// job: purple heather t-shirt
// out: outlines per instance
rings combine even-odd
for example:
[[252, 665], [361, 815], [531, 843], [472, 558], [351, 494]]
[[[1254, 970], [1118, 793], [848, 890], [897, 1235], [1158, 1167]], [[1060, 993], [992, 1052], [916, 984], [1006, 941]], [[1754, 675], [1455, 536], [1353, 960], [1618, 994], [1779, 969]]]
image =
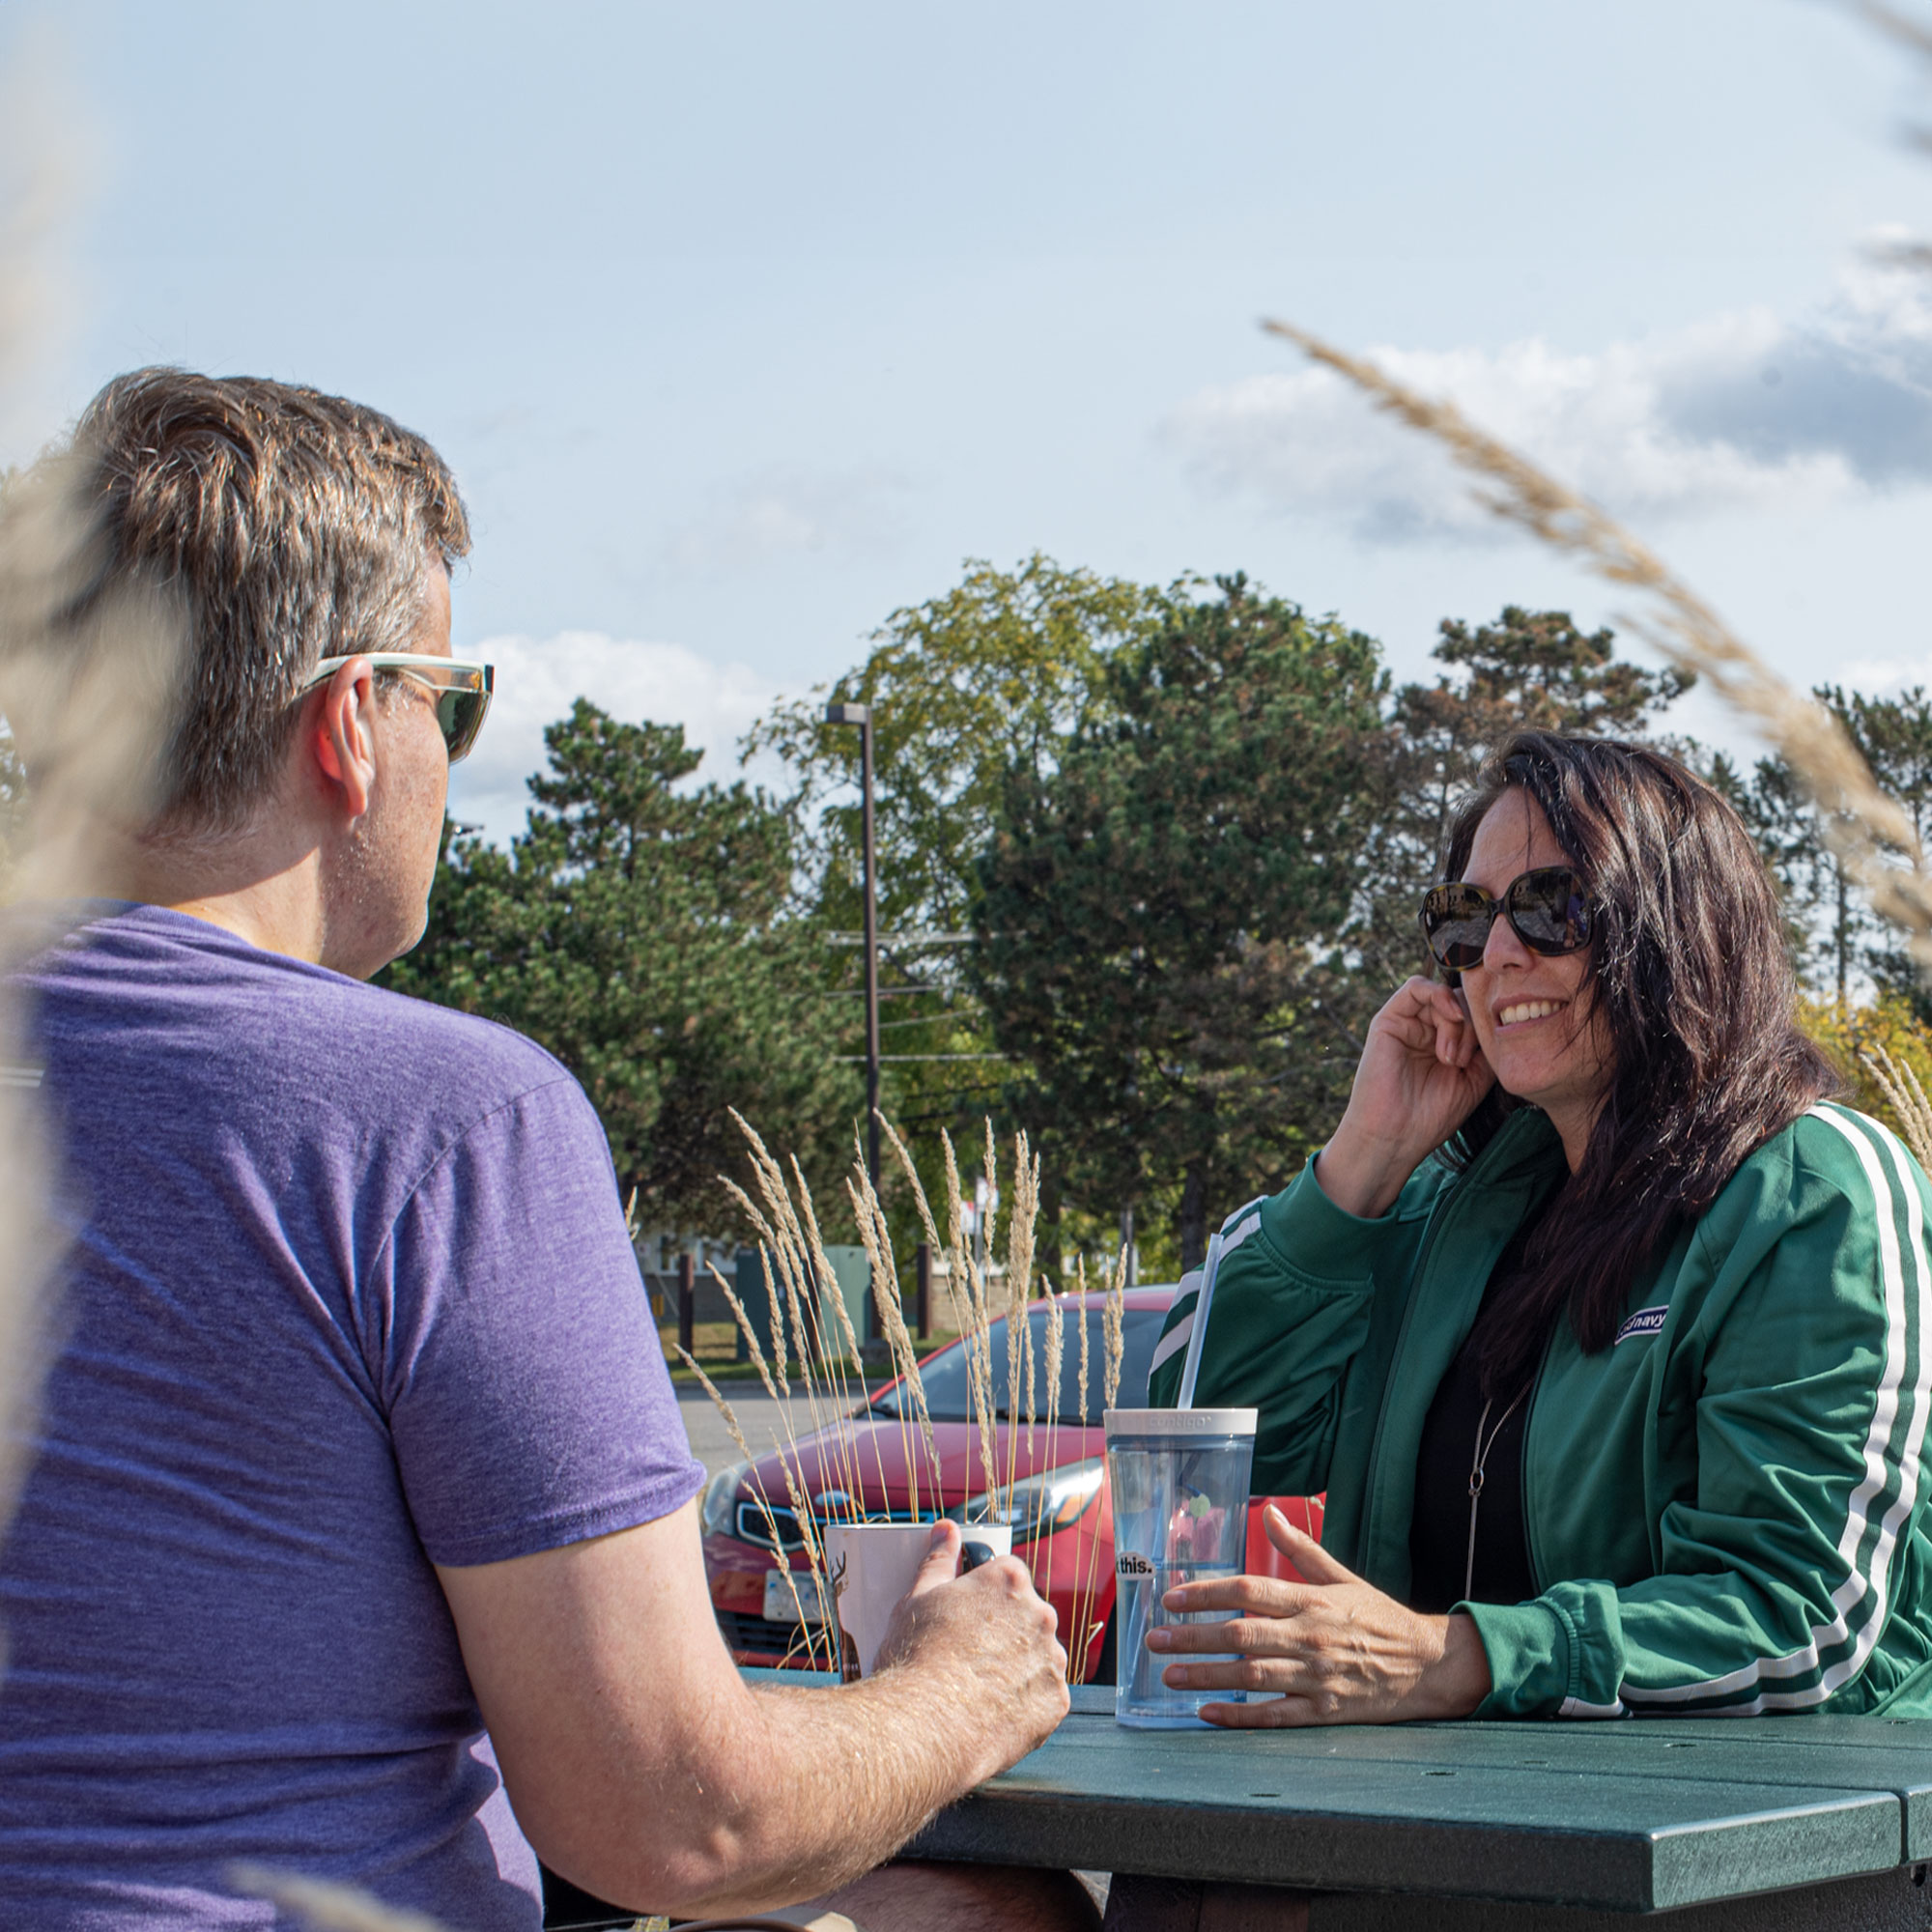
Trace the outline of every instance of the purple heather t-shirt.
[[8, 1667], [0, 1706], [0, 1919], [44, 1932], [270, 1925], [272, 1908], [233, 1895], [223, 1874], [238, 1860], [350, 1882], [470, 1932], [538, 1926], [538, 1871], [505, 1799], [433, 1566], [490, 1563], [621, 1529], [675, 1511], [700, 1488], [628, 1237], [604, 1134], [575, 1080], [515, 1033], [256, 949], [205, 922], [146, 906], [99, 917], [43, 956], [27, 975], [47, 1117], [62, 1149], [73, 1231], [38, 1451], [0, 1567]]

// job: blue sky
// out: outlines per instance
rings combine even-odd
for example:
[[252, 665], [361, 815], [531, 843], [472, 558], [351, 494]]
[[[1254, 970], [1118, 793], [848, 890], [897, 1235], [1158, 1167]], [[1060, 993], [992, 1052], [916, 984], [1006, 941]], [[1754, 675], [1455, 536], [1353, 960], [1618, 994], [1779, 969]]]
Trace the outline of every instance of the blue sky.
[[[769, 698], [844, 669], [890, 610], [944, 590], [968, 555], [1010, 562], [1030, 551], [1145, 579], [1234, 569], [1380, 636], [1399, 672], [1422, 670], [1437, 619], [1526, 601], [1604, 617], [1612, 596], [1475, 517], [1442, 466], [1258, 333], [1258, 317], [1282, 313], [1445, 391], [1628, 515], [1790, 675], [1883, 684], [1932, 673], [1932, 285], [1874, 266], [1874, 235], [1932, 228], [1932, 168], [1898, 138], [1918, 101], [1906, 59], [1840, 10], [1797, 0], [1136, 5], [764, 4], [293, 7], [9, 0], [0, 39], [88, 133], [89, 182], [66, 247], [69, 305], [0, 460], [27, 454], [115, 370], [157, 359], [308, 381], [375, 402], [434, 438], [459, 469], [479, 539], [457, 597], [458, 649], [487, 648], [503, 668], [497, 717], [456, 789], [456, 809], [510, 831], [543, 724], [582, 689], [626, 715], [682, 719], [719, 757]], [[1688, 722], [1718, 738], [1735, 727], [1694, 705]]]

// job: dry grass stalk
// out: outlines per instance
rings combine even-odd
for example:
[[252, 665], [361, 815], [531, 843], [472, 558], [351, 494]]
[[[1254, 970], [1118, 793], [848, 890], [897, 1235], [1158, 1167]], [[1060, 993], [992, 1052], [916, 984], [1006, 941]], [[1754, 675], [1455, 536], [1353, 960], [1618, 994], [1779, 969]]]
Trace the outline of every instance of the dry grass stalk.
[[[1043, 1340], [1043, 1368], [1047, 1401], [1047, 1412], [1045, 1420], [1046, 1463], [1048, 1467], [1055, 1466], [1055, 1442], [1065, 1345], [1065, 1317], [1064, 1298], [1054, 1293], [1049, 1283], [1045, 1296], [1046, 1307]], [[1028, 1407], [1031, 1415], [1031, 1394]]]
[[[775, 1378], [750, 1316], [732, 1288], [714, 1264], [709, 1269], [726, 1298], [762, 1385], [779, 1409], [785, 1438], [781, 1443], [777, 1430], [772, 1431], [773, 1447], [778, 1455], [789, 1503], [797, 1519], [811, 1576], [814, 1593], [823, 1605], [831, 1601], [813, 1513], [803, 1507], [806, 1489], [788, 1385]], [[749, 1465], [756, 1461], [737, 1425], [735, 1417], [713, 1383], [700, 1373], [700, 1380], [721, 1413]], [[761, 1482], [753, 1477], [775, 1554], [788, 1574], [791, 1569]], [[768, 1296], [774, 1293], [769, 1264], [764, 1268]], [[797, 1584], [788, 1578], [788, 1585], [797, 1601]]]
[[[827, 1346], [820, 1310], [829, 1287], [836, 1287], [836, 1276], [816, 1236], [815, 1220], [809, 1235], [804, 1214], [792, 1200], [784, 1172], [742, 1115], [730, 1110], [750, 1148], [755, 1181], [767, 1212], [753, 1217], [770, 1245], [762, 1251], [769, 1292], [774, 1264], [783, 1299], [772, 1299], [775, 1333], [788, 1318], [812, 1435], [829, 1432], [841, 1492], [849, 1501], [859, 1490], [855, 1444], [849, 1431], [838, 1426], [849, 1412], [850, 1396], [836, 1351]], [[726, 1184], [742, 1203], [745, 1193], [727, 1180]], [[847, 1320], [840, 1296], [834, 1293], [841, 1318]]]
[[[1021, 1131], [1014, 1136], [1013, 1202], [1008, 1227], [1008, 1264], [1009, 1418], [1021, 1413], [1019, 1396], [1022, 1378], [1025, 1385], [1028, 1457], [1032, 1460], [1036, 1367], [1028, 1305], [1031, 1298], [1038, 1207], [1039, 1159], [1031, 1152], [1027, 1136]], [[1017, 1443], [1017, 1429], [1009, 1435], [1009, 1482], [1012, 1480], [1012, 1462]]]
[[754, 1326], [731, 1284], [713, 1264], [707, 1264], [708, 1270], [724, 1296], [736, 1323], [746, 1340], [750, 1356], [769, 1396], [776, 1402], [783, 1400], [768, 1364]]
[[[777, 1522], [762, 1482], [756, 1475], [753, 1456], [731, 1405], [693, 1356], [679, 1345], [674, 1345], [679, 1356], [696, 1377], [721, 1415], [733, 1441], [747, 1463], [754, 1496], [774, 1550], [781, 1550], [782, 1547]], [[781, 1566], [797, 1614], [809, 1663], [815, 1662], [811, 1632], [798, 1589], [797, 1573], [787, 1564]], [[828, 1637], [827, 1669], [833, 1665]], [[824, 1596], [815, 1590], [823, 1609]]]
[[1104, 1406], [1111, 1408], [1117, 1405], [1124, 1351], [1124, 1294], [1129, 1255], [1128, 1247], [1123, 1242], [1106, 1293], [1104, 1311]]
[[920, 1444], [931, 1472], [930, 1512], [936, 1516], [944, 1509], [943, 1468], [937, 1450], [915, 1342], [905, 1321], [897, 1286], [898, 1278], [886, 1211], [871, 1182], [866, 1160], [855, 1136], [854, 1174], [847, 1183], [871, 1273], [875, 1311], [901, 1388], [910, 1398], [912, 1412], [909, 1424], [904, 1394], [898, 1405], [904, 1461], [908, 1475], [909, 1501], [915, 1520], [920, 1520], [920, 1463], [914, 1452], [909, 1430], [916, 1427]]
[[[896, 1278], [884, 1213], [872, 1192], [862, 1155], [859, 1164], [859, 1181], [848, 1179], [846, 1185], [868, 1265], [874, 1308], [881, 1334], [887, 1341], [895, 1371], [903, 1374], [893, 1317], [896, 1300]], [[919, 1497], [919, 1464], [912, 1448], [910, 1422], [903, 1401], [895, 1410], [900, 1442], [902, 1465], [906, 1472], [908, 1506], [915, 1522], [922, 1518]], [[888, 1484], [881, 1464], [879, 1471], [882, 1493]]]
[[[1075, 1567], [1076, 1577], [1073, 1655], [1084, 1676], [1086, 1658], [1091, 1640], [1094, 1592], [1097, 1585], [1097, 1530], [1093, 1550], [1082, 1552], [1076, 1545]], [[1084, 1254], [1076, 1257], [1076, 1275], [1081, 1306], [1077, 1402], [1083, 1422], [1090, 1412], [1092, 1322], [1088, 1320], [1087, 1295], [1089, 1292]], [[1089, 1559], [1083, 1568], [1082, 1553]]]
[[1083, 1420], [1087, 1414], [1090, 1390], [1090, 1326], [1085, 1319], [1085, 1302], [1088, 1290], [1084, 1255], [1076, 1256], [1076, 1273], [1077, 1291], [1082, 1306], [1079, 1357], [1078, 1385], [1078, 1400]]
[[955, 1152], [949, 1133], [941, 1132], [948, 1194], [949, 1217], [949, 1277], [955, 1305], [955, 1323], [967, 1353], [972, 1406], [980, 1423], [976, 1432], [985, 1494], [997, 1493], [999, 1486], [995, 1437], [991, 1423], [996, 1406], [993, 1398], [991, 1361], [991, 1312], [987, 1303], [985, 1283], [965, 1233], [962, 1193]]
[[[1023, 1134], [1016, 1135], [1003, 1291], [996, 1307], [991, 1273], [966, 1234], [963, 1191], [952, 1139], [942, 1133], [948, 1213], [948, 1281], [968, 1373], [969, 1425], [980, 1445], [980, 1502], [993, 1520], [1011, 1520], [1014, 1511], [1017, 1441], [1024, 1424], [1030, 1469], [1037, 1440], [1039, 1363], [1033, 1349], [1032, 1325], [1040, 1165]], [[902, 1391], [896, 1414], [907, 1502], [916, 1520], [938, 1515], [945, 1507], [943, 1470], [914, 1340], [904, 1321], [888, 1215], [855, 1135], [853, 1166], [845, 1185], [868, 1265], [878, 1324]], [[768, 1295], [784, 1297], [803, 1374], [817, 1338], [806, 1312], [833, 1271], [804, 1173], [795, 1159], [788, 1177], [743, 1120], [756, 1193], [724, 1181], [758, 1232]], [[724, 1292], [765, 1388], [781, 1406], [789, 1443], [778, 1443], [778, 1459], [821, 1599], [829, 1602], [814, 1515], [830, 1509], [862, 1520], [861, 1487], [852, 1481], [842, 1498], [810, 1497], [789, 1388], [773, 1376], [750, 1314], [715, 1266], [710, 1271]], [[1049, 1458], [1057, 1429], [1065, 1343], [1064, 1307], [1042, 1277]], [[856, 1470], [855, 1406], [842, 1406], [829, 1424], [812, 1408], [820, 1457]], [[903, 1137], [883, 1118], [880, 1124], [910, 1186], [921, 1226], [935, 1248], [942, 1239], [933, 1208]], [[994, 1388], [993, 1328], [1003, 1319], [1008, 1324], [1007, 1402], [1003, 1411]], [[723, 1396], [700, 1371], [698, 1378], [749, 1463], [752, 1455]], [[864, 1375], [857, 1336], [841, 1305], [838, 1318], [852, 1368]], [[866, 1432], [879, 1465], [880, 1494], [894, 1507], [877, 1428]], [[998, 1181], [998, 1150], [987, 1122], [984, 1159], [989, 1194]], [[1080, 1400], [1087, 1401], [1089, 1341], [1083, 1315]], [[1003, 1414], [1009, 1430], [1004, 1482], [996, 1448]], [[990, 1201], [980, 1237], [990, 1246], [995, 1216]], [[1107, 1355], [1109, 1386], [1118, 1380], [1118, 1346]], [[779, 1545], [775, 1514], [763, 1502], [767, 1534]], [[786, 1322], [774, 1319], [775, 1351]]]
[[1481, 479], [1477, 499], [1496, 515], [1648, 600], [1648, 614], [1618, 618], [1676, 665], [1706, 679], [1729, 703], [1753, 721], [1792, 765], [1823, 812], [1827, 838], [1881, 916], [1901, 926], [1921, 968], [1932, 973], [1932, 880], [1907, 816], [1880, 788], [1835, 718], [1775, 672], [1642, 542], [1596, 505], [1471, 423], [1451, 403], [1424, 398], [1372, 364], [1287, 323], [1268, 321], [1263, 326], [1356, 385], [1378, 407], [1436, 440], [1460, 466]]
[[759, 1236], [758, 1250], [767, 1289], [768, 1306], [774, 1316], [767, 1336], [772, 1348], [776, 1374], [781, 1381], [788, 1381], [787, 1359], [782, 1322], [778, 1319], [779, 1300], [772, 1275], [770, 1254], [777, 1244], [777, 1238], [763, 1215], [743, 1189], [728, 1177], [720, 1177], [721, 1182], [745, 1212]]
[[1932, 62], [1932, 24], [1917, 18], [1878, 0], [1857, 0], [1856, 9], [1869, 23], [1893, 39], [1908, 50]]
[[287, 1914], [320, 1932], [444, 1932], [441, 1922], [422, 1913], [386, 1906], [359, 1888], [310, 1878], [253, 1863], [237, 1863], [228, 1869], [227, 1880], [236, 1893], [270, 1901]]
[[1905, 1140], [1921, 1167], [1932, 1173], [1932, 1107], [1915, 1069], [1906, 1062], [1895, 1059], [1882, 1045], [1875, 1045], [1859, 1056], [1899, 1120]]
[[[927, 1400], [914, 1342], [904, 1321], [903, 1310], [895, 1293], [887, 1315], [889, 1336], [898, 1373], [912, 1392], [921, 1437], [932, 1469], [935, 1509], [943, 1496], [942, 1465], [937, 1452]], [[932, 1210], [916, 1166], [901, 1136], [881, 1115], [879, 1122], [911, 1186], [917, 1210], [933, 1254], [942, 1251]], [[863, 1162], [854, 1161], [875, 1218], [882, 1254], [890, 1264], [891, 1248], [883, 1208], [871, 1187]]]
[[[1084, 1681], [1094, 1642], [1100, 1634], [1100, 1621], [1096, 1614], [1100, 1580], [1099, 1561], [1101, 1546], [1096, 1516], [1090, 1544], [1076, 1541], [1073, 1630], [1068, 1649], [1072, 1667]], [[1103, 1303], [1101, 1371], [1104, 1406], [1111, 1406], [1118, 1388], [1123, 1350], [1123, 1321], [1126, 1250], [1123, 1246], [1108, 1286]], [[1091, 1323], [1087, 1298], [1090, 1292], [1084, 1256], [1075, 1256], [1076, 1291], [1080, 1308], [1078, 1404], [1083, 1425], [1088, 1412], [1092, 1372]], [[1084, 1518], [1076, 1535], [1084, 1539], [1087, 1534]]]
[[[790, 1451], [795, 1458], [797, 1454], [797, 1442], [792, 1420], [788, 1384], [775, 1378], [759, 1343], [756, 1330], [735, 1291], [714, 1264], [708, 1264], [709, 1270], [724, 1293], [737, 1324], [747, 1343], [749, 1355], [769, 1397], [777, 1405], [784, 1424]], [[768, 1297], [772, 1292], [769, 1265], [765, 1269]]]
[[[806, 1240], [811, 1279], [820, 1285], [820, 1293], [810, 1299], [815, 1312], [822, 1309], [830, 1287], [829, 1300], [835, 1313], [843, 1348], [826, 1350], [827, 1378], [831, 1399], [839, 1413], [850, 1413], [854, 1404], [852, 1381], [856, 1378], [858, 1388], [857, 1403], [863, 1406], [866, 1397], [865, 1371], [860, 1342], [834, 1267], [820, 1235], [811, 1195], [795, 1154], [789, 1161], [798, 1195], [797, 1218]], [[849, 1468], [848, 1493], [857, 1494], [856, 1458]], [[885, 1479], [882, 1463], [878, 1471], [883, 1486]], [[877, 1437], [873, 1437], [874, 1453], [878, 1456]], [[822, 1327], [822, 1315], [817, 1316], [817, 1325]]]

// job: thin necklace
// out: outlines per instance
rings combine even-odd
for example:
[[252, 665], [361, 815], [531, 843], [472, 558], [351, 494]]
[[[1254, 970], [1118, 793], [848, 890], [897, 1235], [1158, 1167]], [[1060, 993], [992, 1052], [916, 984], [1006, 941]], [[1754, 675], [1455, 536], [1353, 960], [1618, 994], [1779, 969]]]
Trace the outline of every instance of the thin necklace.
[[1486, 1461], [1503, 1428], [1526, 1392], [1526, 1388], [1519, 1391], [1486, 1438], [1484, 1433], [1493, 1400], [1487, 1400], [1479, 1421], [1468, 1489], [1470, 1504], [1464, 1601], [1472, 1600], [1473, 1573], [1479, 1505], [1484, 1485]]

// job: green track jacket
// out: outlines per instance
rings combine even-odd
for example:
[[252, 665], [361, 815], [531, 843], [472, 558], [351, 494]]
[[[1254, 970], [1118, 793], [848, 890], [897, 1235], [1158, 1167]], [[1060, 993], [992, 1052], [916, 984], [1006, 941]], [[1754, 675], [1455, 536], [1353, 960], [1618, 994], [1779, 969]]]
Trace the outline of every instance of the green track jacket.
[[[1615, 1344], [1588, 1356], [1560, 1320], [1542, 1364], [1523, 1435], [1522, 1498], [1537, 1598], [1517, 1605], [1463, 1605], [1485, 1642], [1494, 1686], [1477, 1717], [1837, 1713], [1932, 1717], [1932, 1592], [1921, 1454], [1932, 1394], [1932, 1269], [1927, 1263], [1928, 1180], [1893, 1133], [1854, 1110], [1820, 1104], [1747, 1159], [1710, 1208], [1634, 1287]], [[1490, 1272], [1520, 1221], [1562, 1181], [1562, 1148], [1544, 1114], [1520, 1107], [1463, 1175], [1427, 1160], [1384, 1217], [1365, 1221], [1335, 1207], [1306, 1170], [1287, 1190], [1230, 1216], [1198, 1374], [1197, 1404], [1258, 1407], [1255, 1493], [1328, 1493], [1323, 1545], [1383, 1592], [1406, 1599], [1415, 1468], [1426, 1409], [1475, 1318]], [[1151, 1402], [1174, 1405], [1198, 1295], [1178, 1296], [1154, 1357]]]

